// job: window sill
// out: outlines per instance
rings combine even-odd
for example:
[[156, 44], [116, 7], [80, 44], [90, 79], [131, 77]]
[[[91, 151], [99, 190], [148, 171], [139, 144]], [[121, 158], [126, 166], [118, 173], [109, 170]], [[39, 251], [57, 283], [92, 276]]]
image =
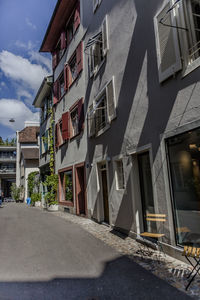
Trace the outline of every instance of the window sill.
[[185, 67], [182, 73], [182, 78], [183, 78], [193, 71], [200, 66], [200, 57], [197, 58], [197, 59], [190, 64], [189, 64], [186, 66]]
[[59, 201], [59, 205], [66, 206], [74, 207], [74, 203], [70, 201], [65, 201], [61, 200], [63, 201]]

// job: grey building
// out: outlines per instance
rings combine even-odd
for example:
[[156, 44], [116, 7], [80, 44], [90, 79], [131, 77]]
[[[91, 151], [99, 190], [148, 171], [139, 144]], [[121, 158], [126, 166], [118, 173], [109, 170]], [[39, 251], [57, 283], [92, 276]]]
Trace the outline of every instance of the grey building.
[[[79, 178], [76, 165], [85, 161], [88, 216], [100, 222], [104, 222], [134, 237], [140, 237], [141, 232], [150, 230], [151, 225], [146, 219], [146, 215], [158, 213], [166, 215], [167, 219], [162, 230], [163, 236], [161, 241], [168, 251], [176, 255], [183, 244], [198, 244], [200, 237], [199, 227], [200, 195], [200, 120], [199, 116], [200, 36], [200, 1], [189, 0], [171, 1], [149, 0], [148, 4], [140, 0], [129, 0], [89, 1], [58, 1], [57, 5], [41, 47], [41, 51], [50, 51], [53, 55], [55, 94], [59, 88], [59, 99], [55, 100], [55, 114], [58, 133], [57, 143], [56, 168], [60, 175], [60, 196], [61, 202], [68, 204], [65, 198], [69, 190], [64, 184], [70, 182], [75, 201], [72, 208], [78, 204]], [[84, 100], [84, 130], [75, 137], [71, 132], [76, 124], [73, 112], [74, 105], [82, 96]], [[81, 40], [84, 51], [83, 62], [78, 49]], [[65, 16], [60, 22], [60, 16], [65, 10]], [[58, 128], [64, 133], [61, 140]], [[59, 120], [67, 112], [66, 116]]]
[[0, 146], [0, 190], [3, 194], [4, 198], [11, 198], [11, 186], [14, 181], [15, 183], [16, 177], [16, 147], [14, 146]]

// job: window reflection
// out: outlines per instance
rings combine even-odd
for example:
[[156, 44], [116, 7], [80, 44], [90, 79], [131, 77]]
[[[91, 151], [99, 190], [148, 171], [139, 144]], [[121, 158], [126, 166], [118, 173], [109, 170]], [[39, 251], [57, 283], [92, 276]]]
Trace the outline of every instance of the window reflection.
[[187, 244], [192, 245], [200, 245], [200, 234], [199, 230], [200, 226], [200, 128], [195, 130], [191, 131], [169, 139], [167, 142], [169, 154], [169, 160], [171, 175], [175, 213], [176, 233], [178, 244], [183, 245]]

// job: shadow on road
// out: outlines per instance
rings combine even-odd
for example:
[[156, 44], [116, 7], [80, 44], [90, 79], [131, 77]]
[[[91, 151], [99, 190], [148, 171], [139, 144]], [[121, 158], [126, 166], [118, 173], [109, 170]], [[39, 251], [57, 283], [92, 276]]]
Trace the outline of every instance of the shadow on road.
[[124, 256], [106, 263], [104, 270], [99, 278], [57, 278], [47, 281], [24, 281], [0, 282], [0, 300], [44, 300], [64, 299], [97, 300], [136, 299], [146, 299], [150, 300], [161, 299], [182, 299], [180, 300], [191, 299], [190, 297], [171, 286], [166, 282], [156, 277], [128, 258]]

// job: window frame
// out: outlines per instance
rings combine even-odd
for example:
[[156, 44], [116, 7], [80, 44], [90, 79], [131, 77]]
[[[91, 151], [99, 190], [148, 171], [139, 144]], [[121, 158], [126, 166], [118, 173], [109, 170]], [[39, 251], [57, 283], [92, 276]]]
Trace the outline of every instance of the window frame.
[[[69, 206], [74, 207], [75, 203], [74, 192], [75, 185], [74, 178], [74, 171], [73, 166], [69, 166], [69, 167], [58, 170], [59, 178], [59, 204], [65, 206]], [[63, 177], [65, 172], [66, 172], [69, 171], [73, 172], [72, 173], [72, 201], [67, 201], [65, 197], [66, 197], [64, 186], [65, 184], [65, 176], [63, 181], [62, 183], [62, 179], [61, 177], [63, 173]]]
[[[117, 159], [114, 161], [115, 167], [115, 173], [116, 185], [116, 189], [117, 191], [121, 191], [125, 190], [126, 186], [125, 181], [124, 164], [122, 157], [121, 159], [119, 159], [121, 158]], [[122, 167], [122, 173], [121, 175], [123, 183], [122, 186], [124, 187], [120, 187], [119, 184], [119, 178], [118, 174], [119, 175], [118, 171], [119, 171], [118, 167], [118, 163], [121, 163]]]
[[[115, 89], [115, 80], [114, 75], [111, 80], [106, 84], [94, 99], [90, 105], [89, 104], [88, 110], [89, 118], [88, 116], [89, 125], [88, 123], [89, 131], [89, 137], [95, 136], [96, 137], [100, 136], [103, 133], [108, 129], [110, 128], [111, 124], [111, 123], [117, 116], [116, 110], [117, 110], [116, 100]], [[106, 97], [106, 117], [107, 121], [105, 126], [97, 132], [96, 133], [95, 122], [95, 114], [96, 110], [95, 107], [97, 102], [102, 98], [105, 93]], [[109, 104], [111, 100], [109, 100], [108, 93], [108, 88], [110, 84], [112, 84], [113, 94], [112, 104], [113, 103], [114, 114], [110, 116], [109, 113]], [[91, 130], [92, 128], [92, 132], [91, 134]]]
[[[108, 16], [106, 15], [101, 25], [101, 40], [100, 42], [98, 41], [92, 45], [90, 46], [89, 53], [90, 51], [89, 58], [89, 68], [90, 78], [97, 75], [97, 74], [106, 60], [108, 49], [109, 51], [109, 40], [108, 21]], [[98, 50], [100, 54], [100, 62], [97, 64], [95, 64], [95, 60], [96, 54], [97, 49], [96, 48], [98, 44], [100, 48], [100, 50]], [[100, 43], [102, 43], [102, 47], [101, 48]], [[106, 41], [104, 44], [104, 40]]]

